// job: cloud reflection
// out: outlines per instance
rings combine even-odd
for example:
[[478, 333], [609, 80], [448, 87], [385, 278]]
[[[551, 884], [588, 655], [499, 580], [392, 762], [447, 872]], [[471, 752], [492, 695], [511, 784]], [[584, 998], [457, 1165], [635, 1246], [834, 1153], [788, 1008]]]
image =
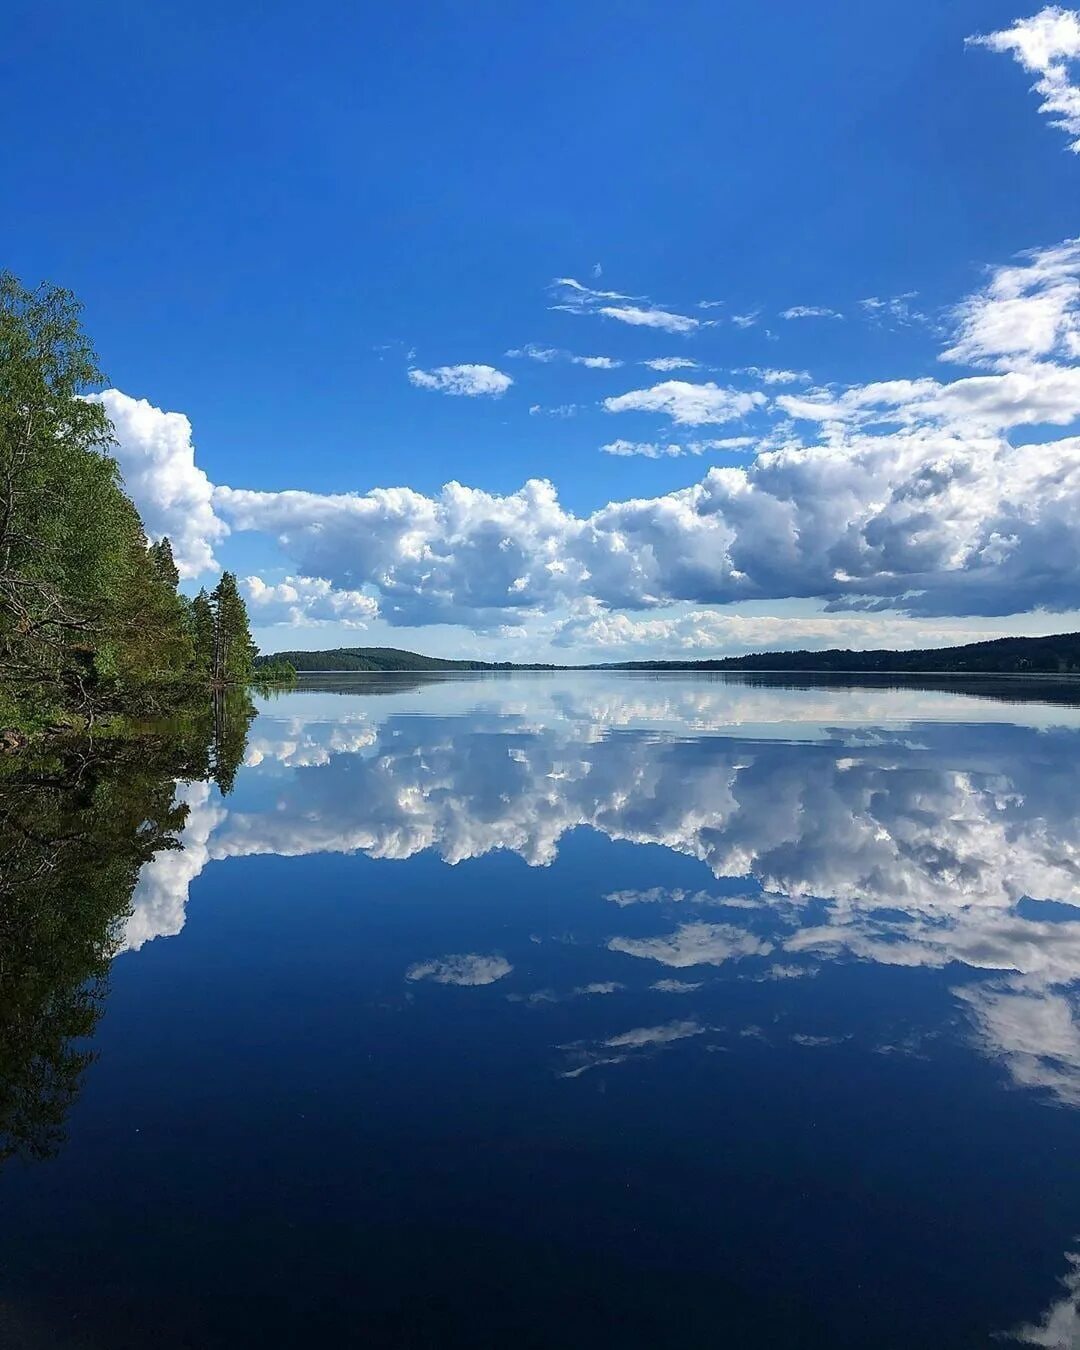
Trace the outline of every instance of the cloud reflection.
[[[583, 827], [612, 840], [659, 847], [701, 865], [701, 887], [642, 886], [597, 896], [613, 906], [608, 951], [681, 971], [746, 962], [752, 979], [787, 981], [837, 959], [958, 971], [952, 987], [977, 1049], [999, 1060], [1014, 1083], [1080, 1106], [1080, 1018], [1072, 988], [1080, 979], [1080, 907], [1080, 710], [1035, 704], [1007, 705], [916, 689], [789, 689], [704, 681], [646, 682], [601, 677], [452, 684], [415, 690], [404, 710], [398, 699], [338, 700], [330, 710], [303, 695], [284, 701], [288, 716], [264, 715], [253, 725], [246, 767], [228, 804], [202, 785], [179, 787], [191, 807], [182, 853], [159, 856], [143, 872], [125, 939], [129, 950], [182, 929], [188, 885], [205, 866], [225, 858], [270, 854], [292, 857], [328, 852], [402, 860], [430, 851], [452, 865], [505, 850], [532, 867], [554, 865], [564, 836]], [[507, 958], [470, 954], [429, 959], [410, 968], [409, 979], [464, 985], [488, 984], [510, 973]], [[534, 1003], [608, 991], [617, 981], [598, 980], [565, 994], [539, 990]], [[692, 980], [653, 982], [656, 992], [692, 992]], [[1061, 902], [1051, 918], [1028, 898]]]

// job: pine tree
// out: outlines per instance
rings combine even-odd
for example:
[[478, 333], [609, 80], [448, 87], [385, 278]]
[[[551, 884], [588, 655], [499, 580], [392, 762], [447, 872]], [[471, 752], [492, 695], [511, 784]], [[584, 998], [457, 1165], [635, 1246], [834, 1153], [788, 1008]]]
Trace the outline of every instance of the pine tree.
[[257, 650], [251, 638], [246, 607], [238, 588], [235, 574], [225, 571], [210, 598], [214, 621], [214, 640], [212, 666], [212, 683], [219, 687], [247, 682], [251, 677]]
[[208, 682], [212, 675], [215, 645], [215, 614], [210, 598], [205, 589], [201, 589], [190, 603], [188, 612], [189, 624], [193, 645], [193, 663], [196, 674]]
[[155, 572], [161, 581], [173, 591], [179, 586], [180, 574], [174, 560], [171, 543], [167, 535], [156, 543], [150, 546], [149, 553]]

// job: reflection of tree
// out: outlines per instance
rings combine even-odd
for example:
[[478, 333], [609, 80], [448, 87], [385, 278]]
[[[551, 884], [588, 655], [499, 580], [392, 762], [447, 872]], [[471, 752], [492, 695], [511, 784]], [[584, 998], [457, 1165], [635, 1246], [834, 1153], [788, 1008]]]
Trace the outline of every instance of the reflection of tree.
[[0, 1161], [17, 1154], [33, 1157], [51, 1156], [62, 1141], [65, 1117], [79, 1090], [83, 1071], [93, 1056], [86, 1044], [102, 1012], [109, 968], [141, 867], [162, 849], [175, 848], [189, 808], [175, 801], [176, 778], [213, 777], [227, 791], [242, 757], [251, 704], [245, 699], [157, 732], [87, 750], [85, 746], [58, 751], [46, 757], [0, 760]]

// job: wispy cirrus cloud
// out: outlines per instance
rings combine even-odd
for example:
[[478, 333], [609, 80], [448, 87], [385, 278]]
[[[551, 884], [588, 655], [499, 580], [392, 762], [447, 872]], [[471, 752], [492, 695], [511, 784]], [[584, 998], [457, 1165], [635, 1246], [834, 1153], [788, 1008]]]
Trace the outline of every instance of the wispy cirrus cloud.
[[588, 368], [609, 370], [619, 368], [624, 364], [621, 360], [605, 355], [578, 355], [560, 348], [543, 347], [529, 343], [520, 348], [511, 349], [506, 352], [506, 356], [513, 358], [528, 358], [541, 363], [549, 364], [563, 361]]
[[698, 456], [709, 451], [747, 449], [756, 443], [754, 437], [733, 437], [729, 438], [690, 441], [683, 443], [637, 442], [621, 439], [600, 446], [602, 452], [615, 457], [640, 457], [652, 459], [675, 458], [686, 456]]
[[681, 357], [663, 357], [643, 360], [640, 364], [659, 372], [668, 372], [679, 369], [693, 369], [700, 368], [699, 363], [691, 358]]
[[749, 366], [733, 369], [731, 373], [738, 375], [746, 375], [758, 380], [767, 385], [779, 385], [803, 382], [809, 382], [811, 378], [809, 371], [768, 367]]
[[843, 319], [843, 314], [829, 307], [819, 306], [795, 305], [781, 311], [781, 317], [786, 320], [794, 320], [810, 318], [822, 318]]
[[596, 314], [631, 326], [651, 328], [679, 335], [688, 335], [703, 327], [712, 327], [715, 321], [700, 319], [660, 307], [643, 297], [626, 295], [618, 292], [600, 290], [587, 286], [572, 277], [555, 278], [553, 284], [559, 300], [551, 308], [581, 314]]
[[437, 391], [456, 396], [476, 397], [481, 396], [500, 397], [514, 383], [511, 376], [489, 365], [469, 363], [438, 367], [429, 371], [413, 367], [406, 372], [411, 383], [418, 388]]

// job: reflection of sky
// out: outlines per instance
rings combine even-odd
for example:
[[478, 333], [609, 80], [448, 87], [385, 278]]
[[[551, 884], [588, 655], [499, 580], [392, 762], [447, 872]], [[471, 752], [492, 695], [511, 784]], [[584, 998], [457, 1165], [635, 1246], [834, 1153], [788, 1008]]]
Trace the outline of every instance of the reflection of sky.
[[[767, 688], [720, 682], [591, 675], [498, 681], [446, 681], [371, 699], [300, 693], [275, 700], [254, 724], [235, 794], [226, 799], [201, 784], [181, 789], [191, 808], [183, 852], [162, 855], [144, 869], [127, 933], [127, 948], [182, 930], [189, 884], [210, 864], [253, 855], [357, 854], [401, 861], [428, 852], [452, 865], [504, 851], [559, 878], [560, 850], [575, 830], [642, 847], [640, 885], [598, 894], [609, 917], [603, 948], [649, 971], [653, 989], [685, 993], [720, 969], [762, 980], [789, 980], [838, 960], [947, 971], [958, 1007], [979, 1047], [1002, 1062], [1015, 1085], [1047, 1091], [1057, 1102], [1080, 1105], [1080, 1027], [1073, 987], [1080, 975], [1080, 882], [1080, 709], [998, 703], [929, 690]], [[495, 983], [513, 968], [501, 952], [419, 952], [410, 979], [465, 986]], [[696, 886], [664, 886], [654, 848], [697, 864]], [[635, 1046], [589, 1046], [572, 1070], [626, 1058]], [[551, 1002], [574, 991], [548, 990]]]

